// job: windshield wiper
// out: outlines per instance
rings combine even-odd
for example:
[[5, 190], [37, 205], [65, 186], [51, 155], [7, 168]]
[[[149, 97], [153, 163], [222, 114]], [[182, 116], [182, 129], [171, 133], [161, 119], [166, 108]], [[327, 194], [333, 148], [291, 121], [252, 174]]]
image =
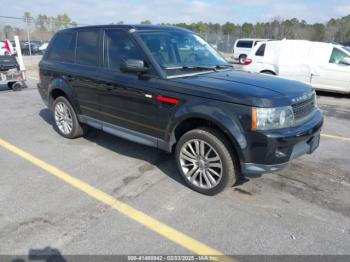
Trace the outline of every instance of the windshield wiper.
[[169, 67], [165, 67], [166, 70], [205, 70], [216, 71], [222, 69], [234, 68], [233, 67], [233, 65], [229, 64], [220, 64], [222, 65], [208, 66], [192, 66], [188, 65], [180, 66]]
[[165, 67], [166, 70], [209, 70], [216, 71], [217, 67], [215, 66], [176, 66], [174, 67]]
[[223, 69], [232, 68], [233, 70], [234, 66], [231, 64], [222, 64], [220, 65], [216, 65], [216, 69]]

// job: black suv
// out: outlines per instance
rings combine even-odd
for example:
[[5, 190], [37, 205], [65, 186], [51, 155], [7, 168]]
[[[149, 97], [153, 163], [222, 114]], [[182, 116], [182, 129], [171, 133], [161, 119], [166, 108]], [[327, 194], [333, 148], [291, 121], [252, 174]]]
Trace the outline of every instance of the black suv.
[[87, 125], [132, 141], [159, 148], [168, 152], [174, 152], [179, 171], [188, 185], [195, 190], [204, 194], [213, 195], [234, 184], [240, 174], [259, 174], [279, 170], [287, 165], [289, 161], [305, 154], [310, 154], [318, 147], [323, 119], [322, 112], [317, 108], [315, 92], [310, 86], [302, 83], [265, 75], [258, 75], [236, 71], [209, 45], [197, 35], [190, 31], [174, 27], [142, 25], [109, 25], [74, 28], [60, 31], [53, 38], [40, 64], [40, 82], [38, 86], [41, 97], [53, 113], [58, 132], [67, 139], [83, 136]]

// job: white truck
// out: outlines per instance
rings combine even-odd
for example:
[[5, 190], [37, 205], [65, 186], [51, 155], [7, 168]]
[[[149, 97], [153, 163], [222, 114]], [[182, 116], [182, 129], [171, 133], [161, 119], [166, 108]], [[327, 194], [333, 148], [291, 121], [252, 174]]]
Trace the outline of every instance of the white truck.
[[251, 51], [258, 43], [263, 41], [267, 41], [267, 39], [251, 39], [247, 38], [249, 39], [237, 39], [235, 42], [234, 47], [232, 53], [233, 53], [232, 58], [237, 61], [241, 64], [243, 64], [245, 60]]
[[350, 93], [350, 48], [342, 46], [337, 44], [307, 41], [308, 40], [282, 40], [280, 41], [271, 41], [258, 43], [252, 50], [245, 61], [242, 70], [257, 73], [262, 73], [274, 75], [311, 84], [315, 89], [320, 90], [342, 93]]

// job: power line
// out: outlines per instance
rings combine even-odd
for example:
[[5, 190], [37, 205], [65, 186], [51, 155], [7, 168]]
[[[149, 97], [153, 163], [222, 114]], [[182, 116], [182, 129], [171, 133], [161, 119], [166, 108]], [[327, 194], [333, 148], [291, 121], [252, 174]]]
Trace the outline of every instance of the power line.
[[[0, 15], [0, 18], [12, 19], [17, 20], [21, 20], [25, 22], [36, 21], [40, 20], [43, 21], [51, 22], [50, 19], [51, 18], [42, 18], [24, 17], [20, 17], [8, 16], [4, 16]], [[87, 26], [90, 24], [77, 23], [73, 21], [72, 20], [69, 24], [74, 25], [83, 26]], [[52, 18], [61, 22], [62, 21], [64, 21], [58, 17], [54, 17]]]

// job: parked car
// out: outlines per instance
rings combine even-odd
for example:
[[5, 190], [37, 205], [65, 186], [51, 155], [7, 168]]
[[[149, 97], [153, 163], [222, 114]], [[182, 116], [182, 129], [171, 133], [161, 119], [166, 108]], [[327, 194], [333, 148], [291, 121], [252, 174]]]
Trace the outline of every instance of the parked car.
[[283, 40], [281, 41], [272, 41], [258, 44], [252, 51], [245, 62], [244, 71], [259, 73], [264, 73], [276, 75], [289, 79], [301, 81], [312, 85], [315, 89], [343, 93], [350, 93], [350, 49], [336, 44], [309, 41], [303, 40]]
[[[38, 90], [44, 102], [53, 112], [54, 124], [59, 133], [65, 138], [76, 138], [84, 135], [87, 125], [126, 139], [174, 153], [180, 174], [191, 188], [201, 193], [213, 195], [234, 184], [241, 174], [260, 174], [279, 170], [285, 167], [288, 162], [304, 154], [310, 154], [319, 146], [320, 132], [323, 122], [323, 115], [317, 107], [315, 91], [310, 86], [302, 83], [264, 75], [257, 75], [236, 71], [213, 48], [197, 35], [190, 31], [174, 27], [142, 25], [135, 26], [125, 25], [110, 25], [72, 28], [57, 32], [39, 64], [40, 80]], [[179, 46], [191, 47], [179, 50]]]
[[40, 52], [41, 53], [43, 54], [46, 50], [48, 46], [48, 42], [45, 42], [41, 44], [38, 49]]
[[6, 55], [6, 51], [5, 44], [4, 42], [0, 42], [0, 56], [2, 56]]
[[241, 64], [243, 64], [245, 60], [251, 51], [253, 47], [257, 45], [258, 43], [263, 41], [267, 41], [267, 39], [237, 39], [234, 45], [233, 51], [233, 55], [232, 57]]
[[30, 46], [31, 48], [29, 51], [29, 42], [22, 42], [21, 45], [22, 54], [25, 55], [29, 55], [31, 53], [32, 55], [36, 55], [36, 54], [40, 53], [39, 46], [40, 48], [40, 44], [37, 42], [30, 42]]

